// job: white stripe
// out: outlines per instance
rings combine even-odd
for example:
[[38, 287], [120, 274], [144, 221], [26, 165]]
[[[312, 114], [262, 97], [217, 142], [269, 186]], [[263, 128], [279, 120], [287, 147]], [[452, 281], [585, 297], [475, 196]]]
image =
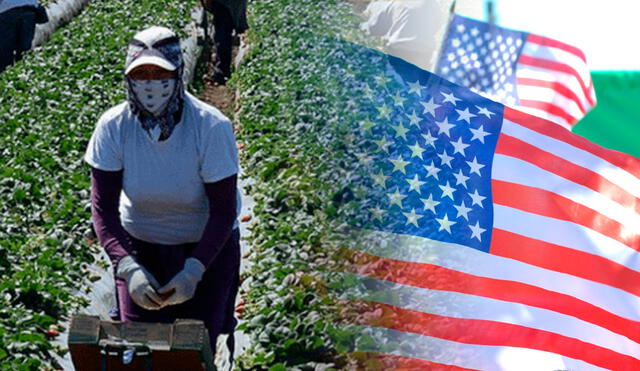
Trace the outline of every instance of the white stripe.
[[566, 160], [597, 173], [626, 191], [635, 197], [640, 198], [640, 179], [639, 179], [625, 170], [618, 167], [595, 155], [564, 142], [533, 131], [518, 124], [505, 119], [502, 126], [502, 132], [508, 135], [512, 136]]
[[[571, 296], [622, 317], [635, 321], [640, 321], [640, 297], [610, 286], [527, 264], [519, 261], [490, 254], [462, 245], [438, 241], [416, 236], [368, 230], [353, 230], [344, 232], [340, 239], [344, 247], [348, 247], [381, 257], [412, 262], [438, 265], [448, 269], [482, 277], [518, 282], [542, 288], [554, 292]], [[536, 230], [543, 228], [535, 224], [523, 222], [519, 229], [534, 225]]]
[[[549, 191], [564, 197], [570, 200], [583, 205], [621, 224], [626, 227], [625, 237], [636, 236], [640, 234], [640, 215], [633, 210], [609, 199], [600, 193], [578, 184], [572, 182], [551, 172], [540, 168], [524, 160], [500, 154], [496, 154], [493, 161], [492, 172], [492, 178], [498, 180], [524, 185]], [[566, 215], [570, 215], [568, 210]]]
[[544, 68], [521, 65], [517, 65], [516, 72], [517, 78], [527, 78], [560, 83], [565, 86], [570, 90], [574, 92], [586, 110], [588, 110], [593, 107], [585, 95], [584, 91], [580, 85], [578, 79], [572, 75], [560, 72], [551, 71]]
[[600, 256], [636, 271], [640, 271], [640, 254], [636, 251], [620, 242], [585, 227], [569, 222], [522, 211], [514, 208], [494, 204], [494, 227], [531, 238]]
[[585, 62], [580, 58], [573, 54], [563, 50], [554, 47], [544, 46], [530, 42], [526, 42], [520, 55], [526, 55], [541, 59], [557, 62], [568, 66], [577, 72], [586, 87], [588, 88], [592, 86], [590, 73]]
[[536, 108], [520, 106], [515, 106], [515, 108], [519, 110], [555, 123], [560, 125], [570, 131], [574, 123], [570, 123], [563, 118], [552, 114], [544, 110]]
[[[562, 370], [599, 371], [604, 369], [591, 365], [585, 362], [543, 351], [514, 347], [504, 347], [466, 344], [412, 333], [408, 333], [390, 329], [373, 327], [348, 325], [337, 325], [340, 329], [352, 334], [358, 339], [367, 338], [375, 339], [375, 341], [363, 342], [356, 342], [354, 351], [391, 354], [404, 357], [424, 360], [447, 365], [487, 371], [555, 371]], [[395, 348], [389, 352], [389, 347]]]
[[423, 313], [466, 319], [484, 320], [517, 325], [550, 332], [576, 339], [607, 349], [640, 359], [640, 345], [624, 336], [615, 333], [596, 325], [559, 313], [545, 309], [478, 296], [460, 293], [419, 288], [352, 274], [344, 273], [349, 279], [345, 281], [351, 285], [339, 289], [341, 299], [373, 301]]
[[518, 84], [517, 89], [519, 99], [524, 100], [540, 101], [553, 104], [559, 107], [568, 114], [578, 120], [583, 117], [585, 113], [581, 109], [575, 101], [557, 93], [555, 90], [549, 88], [530, 85]]

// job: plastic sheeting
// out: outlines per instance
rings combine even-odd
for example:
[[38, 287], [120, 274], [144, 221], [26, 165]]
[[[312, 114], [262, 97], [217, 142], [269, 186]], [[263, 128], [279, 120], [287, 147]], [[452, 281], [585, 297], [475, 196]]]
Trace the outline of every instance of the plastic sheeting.
[[46, 9], [50, 21], [44, 24], [36, 25], [35, 35], [32, 44], [32, 48], [42, 44], [47, 41], [53, 32], [63, 24], [70, 21], [74, 17], [88, 4], [89, 0], [58, 0], [57, 2], [49, 4]]

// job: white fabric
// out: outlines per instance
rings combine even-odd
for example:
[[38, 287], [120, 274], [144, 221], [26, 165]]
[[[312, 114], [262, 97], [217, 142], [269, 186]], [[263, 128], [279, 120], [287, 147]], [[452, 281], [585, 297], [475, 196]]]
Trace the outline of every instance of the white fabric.
[[163, 305], [174, 305], [179, 304], [191, 299], [194, 296], [197, 285], [200, 281], [206, 269], [204, 265], [196, 258], [188, 258], [185, 262], [183, 269], [168, 283], [157, 291], [161, 295], [170, 295], [164, 299]]
[[[90, 166], [107, 171], [116, 171], [124, 169], [123, 186], [120, 203], [121, 222], [126, 231], [136, 238], [153, 243], [172, 245], [199, 241], [208, 219], [208, 201], [204, 192], [203, 183], [216, 182], [239, 172], [237, 150], [231, 122], [217, 109], [186, 93], [182, 118], [167, 141], [154, 142], [142, 127], [136, 116], [132, 114], [127, 104], [123, 103], [110, 109], [100, 118], [89, 143], [84, 159]], [[239, 192], [237, 198], [237, 214], [240, 214], [241, 202]], [[233, 228], [238, 226], [237, 219]]]
[[160, 114], [164, 111], [176, 87], [176, 79], [170, 79], [166, 80], [132, 80], [132, 89], [140, 102], [144, 107], [147, 110], [154, 115], [158, 116]]
[[434, 52], [443, 35], [445, 24], [448, 18], [448, 1], [444, 0], [387, 0], [383, 1], [375, 1], [369, 4], [364, 13], [367, 19], [360, 27], [374, 36], [381, 37], [386, 52], [392, 55], [403, 59], [424, 69], [430, 69], [435, 59]]
[[39, 4], [37, 0], [0, 0], [0, 13], [4, 12], [13, 8], [15, 8], [25, 6], [36, 6]]

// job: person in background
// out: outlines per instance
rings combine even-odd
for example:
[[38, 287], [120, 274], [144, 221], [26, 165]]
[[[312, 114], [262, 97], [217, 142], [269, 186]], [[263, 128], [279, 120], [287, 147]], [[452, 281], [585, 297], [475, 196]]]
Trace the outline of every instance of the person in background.
[[35, 25], [48, 22], [48, 17], [45, 9], [41, 6], [37, 0], [0, 0], [0, 72], [4, 71], [6, 67], [21, 59], [23, 52], [29, 50], [31, 46], [35, 31]]
[[248, 30], [248, 25], [246, 16], [247, 0], [203, 0], [204, 8], [213, 14], [215, 32], [214, 34], [215, 56], [213, 61], [214, 69], [212, 78], [215, 84], [225, 85], [231, 74], [232, 41], [233, 30], [237, 36]]
[[234, 305], [239, 283], [240, 249], [237, 215], [240, 208], [240, 198], [237, 190], [238, 154], [231, 122], [217, 109], [204, 103], [185, 91], [182, 80], [184, 64], [179, 40], [171, 30], [163, 27], [151, 27], [135, 35], [129, 46], [124, 72], [127, 100], [110, 109], [99, 119], [88, 145], [84, 159], [91, 167], [91, 202], [94, 228], [114, 267], [120, 321], [162, 322], [170, 323], [179, 318], [201, 319], [207, 328], [214, 354], [219, 333], [232, 334], [235, 326]]

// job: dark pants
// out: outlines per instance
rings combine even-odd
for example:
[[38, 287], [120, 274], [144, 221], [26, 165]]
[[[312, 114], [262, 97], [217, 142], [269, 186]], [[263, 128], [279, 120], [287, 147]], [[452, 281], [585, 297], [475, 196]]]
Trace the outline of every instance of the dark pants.
[[[181, 304], [166, 307], [159, 310], [147, 310], [140, 307], [132, 301], [124, 280], [116, 278], [116, 290], [120, 320], [126, 322], [130, 321], [170, 323], [179, 318], [185, 318], [202, 320], [208, 330], [213, 354], [216, 350], [216, 339], [220, 333], [232, 334], [235, 328], [236, 320], [234, 316], [235, 302], [239, 284], [240, 251], [239, 238], [239, 230], [235, 229], [225, 245], [206, 271], [197, 287], [195, 294], [193, 298]], [[189, 244], [173, 246], [155, 244], [133, 239], [133, 254], [137, 262], [148, 270], [158, 281], [160, 285], [165, 285], [182, 269], [185, 261], [196, 244]]]
[[231, 74], [230, 70], [232, 53], [232, 35], [234, 28], [233, 20], [230, 12], [225, 6], [213, 1], [210, 9], [214, 17], [214, 29], [215, 27], [214, 41], [216, 50], [216, 54], [214, 60], [214, 78], [216, 74], [223, 76], [225, 78], [229, 78]]
[[29, 50], [34, 36], [36, 20], [35, 8], [30, 6], [24, 6], [10, 9], [4, 12], [0, 13], [0, 73], [8, 66], [21, 59], [24, 51]]

